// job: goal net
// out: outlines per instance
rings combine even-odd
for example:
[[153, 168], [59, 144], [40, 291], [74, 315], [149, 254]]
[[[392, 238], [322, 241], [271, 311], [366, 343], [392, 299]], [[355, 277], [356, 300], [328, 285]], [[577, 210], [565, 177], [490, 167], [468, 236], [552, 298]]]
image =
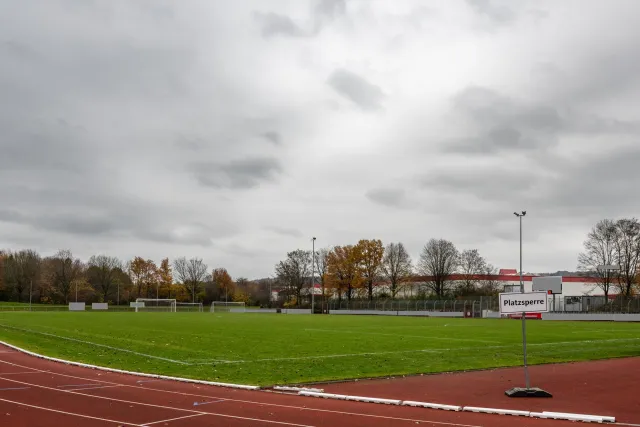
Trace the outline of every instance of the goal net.
[[136, 312], [153, 312], [157, 311], [162, 312], [176, 312], [176, 299], [161, 299], [141, 298], [137, 298], [134, 304]]
[[231, 302], [219, 301], [215, 301], [211, 303], [210, 312], [230, 312], [234, 313], [236, 312], [241, 313], [245, 313], [245, 302]]
[[176, 302], [176, 307], [177, 311], [184, 312], [203, 312], [203, 305], [204, 304], [200, 303]]

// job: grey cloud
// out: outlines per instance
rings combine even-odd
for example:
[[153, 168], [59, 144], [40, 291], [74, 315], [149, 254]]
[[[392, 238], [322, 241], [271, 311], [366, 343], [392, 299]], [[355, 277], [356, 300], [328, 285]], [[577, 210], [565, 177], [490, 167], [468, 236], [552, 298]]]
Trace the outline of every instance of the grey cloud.
[[365, 195], [368, 199], [374, 203], [390, 207], [402, 207], [406, 202], [406, 193], [404, 189], [392, 188], [378, 188], [367, 191]]
[[328, 83], [337, 93], [353, 102], [365, 111], [373, 111], [382, 109], [382, 103], [384, 95], [381, 89], [377, 86], [370, 83], [362, 77], [346, 69], [337, 69], [329, 76]]
[[270, 12], [270, 13], [255, 12], [254, 16], [261, 25], [261, 29], [263, 37], [269, 37], [281, 35], [296, 37], [304, 37], [308, 36], [308, 33], [299, 27], [290, 17]]
[[535, 186], [539, 178], [535, 173], [525, 168], [516, 169], [512, 165], [508, 165], [512, 167], [488, 167], [480, 168], [471, 166], [451, 168], [434, 172], [419, 179], [420, 185], [424, 188], [440, 191], [448, 194], [458, 195], [462, 194], [475, 196], [482, 200], [490, 200], [495, 201], [504, 200], [506, 194], [517, 194], [531, 191]]
[[281, 143], [281, 136], [278, 132], [272, 131], [268, 131], [263, 134], [263, 138], [264, 137], [270, 142], [275, 145], [280, 145]]
[[515, 19], [515, 14], [512, 10], [505, 6], [495, 4], [495, 0], [465, 0], [476, 12], [489, 18], [493, 23], [500, 24], [505, 24], [513, 22]]
[[315, 31], [317, 32], [321, 30], [323, 26], [346, 14], [346, 0], [319, 0], [314, 9]]
[[276, 233], [282, 235], [299, 238], [303, 236], [302, 232], [300, 230], [291, 228], [276, 226], [267, 226], [269, 227], [265, 227], [265, 229]]
[[576, 134], [583, 135], [612, 134], [640, 134], [640, 121], [631, 122], [606, 118], [591, 114], [582, 113], [574, 109], [559, 111], [555, 108], [510, 98], [484, 87], [469, 87], [453, 97], [453, 113], [470, 122], [469, 131], [474, 132], [474, 136], [451, 138], [442, 142], [443, 149], [448, 152], [471, 153], [490, 155], [505, 151], [542, 150], [555, 146], [562, 135]]
[[247, 189], [257, 187], [263, 182], [272, 182], [282, 171], [282, 167], [279, 161], [274, 158], [256, 158], [258, 157], [239, 160], [233, 160], [227, 163], [222, 164], [213, 162], [196, 162], [189, 165], [189, 167], [196, 179], [201, 185], [216, 188]]
[[289, 16], [272, 12], [255, 12], [254, 17], [259, 23], [263, 37], [267, 38], [277, 36], [286, 36], [296, 38], [314, 37], [318, 34], [328, 25], [346, 13], [346, 0], [319, 0], [311, 9], [309, 25], [303, 26], [293, 21]]
[[[181, 207], [159, 205], [110, 195], [104, 192], [86, 192], [74, 191], [69, 188], [35, 190], [25, 186], [8, 185], [0, 188], [0, 200], [13, 200], [17, 208], [10, 210], [0, 210], [0, 221], [28, 226], [36, 230], [51, 232], [65, 235], [119, 237], [130, 237], [159, 242], [209, 246], [212, 238], [232, 236], [238, 232], [237, 227], [222, 219], [218, 220], [213, 228], [190, 220]], [[149, 215], [150, 212], [163, 212], [167, 216]], [[180, 233], [172, 232], [175, 228], [186, 230]]]

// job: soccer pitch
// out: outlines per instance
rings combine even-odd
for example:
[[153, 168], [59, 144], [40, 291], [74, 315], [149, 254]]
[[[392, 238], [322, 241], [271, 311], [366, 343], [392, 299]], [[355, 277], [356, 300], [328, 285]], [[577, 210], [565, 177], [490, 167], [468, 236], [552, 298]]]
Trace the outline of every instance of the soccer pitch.
[[[254, 385], [297, 384], [319, 381], [479, 369], [522, 365], [521, 322], [510, 320], [422, 318], [374, 316], [323, 316], [272, 314], [192, 313], [0, 312], [0, 340], [49, 356], [120, 369], [215, 381]], [[528, 321], [528, 355], [530, 364], [587, 360], [640, 355], [640, 326], [632, 323], [615, 323]]]

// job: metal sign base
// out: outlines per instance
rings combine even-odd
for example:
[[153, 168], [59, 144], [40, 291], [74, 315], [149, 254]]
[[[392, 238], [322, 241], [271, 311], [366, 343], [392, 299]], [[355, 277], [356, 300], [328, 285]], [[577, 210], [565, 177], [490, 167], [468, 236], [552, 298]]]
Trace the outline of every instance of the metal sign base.
[[550, 393], [537, 387], [529, 388], [515, 387], [504, 392], [509, 397], [526, 397], [545, 398], [549, 398], [553, 396]]

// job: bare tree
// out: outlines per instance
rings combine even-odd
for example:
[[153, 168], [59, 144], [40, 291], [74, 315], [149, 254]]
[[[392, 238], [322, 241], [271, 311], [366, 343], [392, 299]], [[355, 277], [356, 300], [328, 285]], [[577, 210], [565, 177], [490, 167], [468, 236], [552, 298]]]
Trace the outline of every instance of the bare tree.
[[203, 282], [208, 279], [209, 274], [207, 265], [203, 263], [203, 260], [198, 258], [192, 258], [188, 260], [184, 257], [174, 260], [174, 271], [178, 279], [192, 295], [192, 302], [195, 303], [195, 299], [198, 289]]
[[326, 277], [328, 270], [328, 261], [330, 250], [331, 249], [323, 248], [316, 251], [315, 256], [315, 269], [318, 274], [322, 291], [322, 297], [325, 298], [325, 293]]
[[618, 262], [618, 258], [617, 253], [619, 244], [618, 241], [618, 230], [615, 222], [609, 219], [605, 219], [598, 222], [587, 235], [587, 239], [583, 243], [584, 251], [578, 255], [578, 270], [586, 273], [598, 279], [596, 286], [602, 290], [607, 301], [611, 287], [618, 273], [611, 270], [604, 270], [598, 269], [598, 266], [611, 265]]
[[99, 292], [102, 301], [107, 301], [110, 289], [114, 286], [116, 286], [120, 277], [119, 273], [124, 267], [123, 263], [118, 258], [105, 255], [95, 255], [90, 258], [88, 262], [87, 279], [89, 283], [95, 290]]
[[483, 274], [485, 274], [487, 265], [486, 261], [479, 253], [478, 249], [469, 249], [462, 252], [459, 257], [458, 271], [461, 277], [459, 284], [458, 291], [461, 295], [470, 295], [476, 293], [478, 285]]
[[37, 283], [41, 269], [41, 259], [38, 253], [33, 250], [22, 250], [17, 252], [7, 254], [5, 260], [5, 276], [6, 284], [12, 288], [17, 297], [18, 302], [22, 301], [25, 290], [29, 290], [33, 283]]
[[480, 282], [479, 291], [478, 293], [483, 296], [494, 296], [499, 294], [500, 290], [500, 283], [497, 278], [498, 269], [490, 264], [486, 264], [483, 273], [483, 277]]
[[386, 246], [384, 257], [382, 263], [382, 270], [385, 277], [390, 282], [392, 298], [395, 298], [399, 289], [399, 285], [409, 279], [413, 272], [413, 267], [410, 255], [406, 250], [402, 242], [397, 243], [391, 243]]
[[621, 219], [615, 222], [617, 232], [616, 247], [616, 254], [619, 267], [619, 284], [621, 289], [621, 293], [627, 297], [631, 297], [633, 286], [637, 283], [638, 265], [640, 261], [640, 222], [635, 218], [629, 219]]
[[55, 290], [64, 300], [65, 304], [69, 303], [71, 290], [74, 285], [77, 287], [83, 279], [84, 269], [84, 265], [79, 259], [75, 258], [70, 250], [59, 250], [55, 255], [47, 259], [48, 273], [48, 277], [51, 285]]
[[458, 265], [459, 254], [453, 243], [444, 239], [431, 239], [424, 247], [420, 257], [418, 267], [420, 274], [429, 277], [425, 286], [439, 297], [444, 297], [450, 289], [451, 275], [455, 272]]
[[281, 285], [285, 287], [289, 297], [295, 296], [297, 304], [301, 304], [301, 292], [311, 273], [311, 251], [306, 251], [300, 249], [287, 253], [287, 258], [277, 264], [275, 268], [277, 280]]

